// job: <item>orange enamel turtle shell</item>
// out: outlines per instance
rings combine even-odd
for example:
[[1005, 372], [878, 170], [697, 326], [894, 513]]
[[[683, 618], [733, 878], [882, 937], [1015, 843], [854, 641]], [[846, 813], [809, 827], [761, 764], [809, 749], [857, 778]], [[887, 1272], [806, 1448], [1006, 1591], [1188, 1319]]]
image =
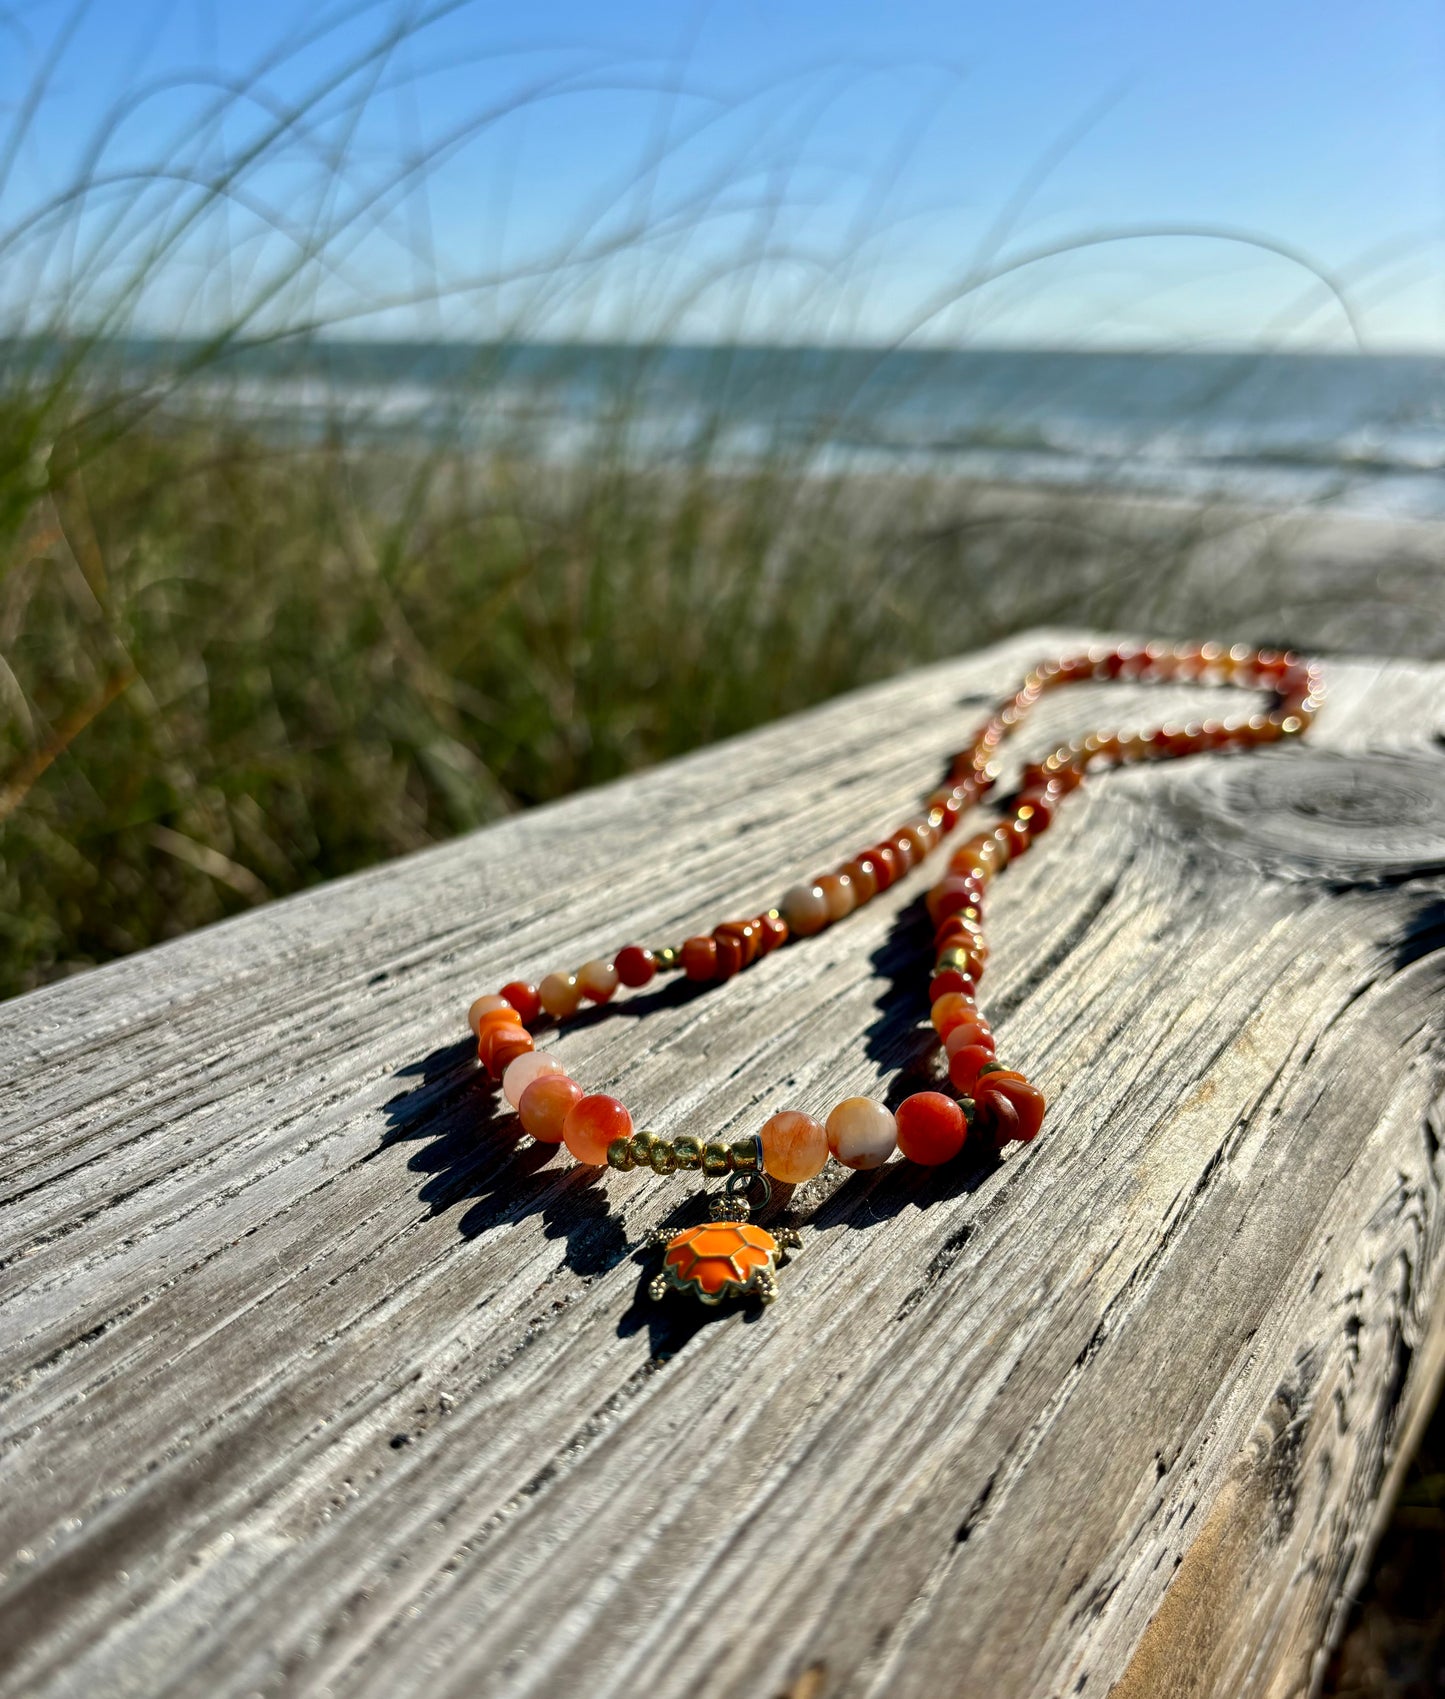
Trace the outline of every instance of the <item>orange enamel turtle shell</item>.
[[694, 1294], [704, 1303], [715, 1304], [730, 1295], [752, 1290], [757, 1277], [773, 1270], [779, 1242], [765, 1230], [749, 1223], [712, 1222], [684, 1230], [669, 1241], [664, 1256], [664, 1274], [669, 1285]]

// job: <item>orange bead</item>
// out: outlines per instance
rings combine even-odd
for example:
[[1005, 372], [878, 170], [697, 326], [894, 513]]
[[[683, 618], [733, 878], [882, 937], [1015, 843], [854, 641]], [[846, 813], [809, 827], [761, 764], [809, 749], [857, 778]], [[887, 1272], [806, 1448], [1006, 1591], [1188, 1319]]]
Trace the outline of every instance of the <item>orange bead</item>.
[[488, 1071], [495, 1079], [500, 1079], [511, 1062], [535, 1049], [530, 1033], [518, 1025], [511, 1028], [497, 1028], [484, 1037], [482, 1046]]
[[817, 883], [824, 896], [830, 921], [838, 921], [850, 914], [857, 905], [858, 900], [850, 878], [845, 874], [830, 874], [820, 877]]
[[603, 1093], [580, 1097], [568, 1112], [563, 1127], [563, 1139], [569, 1151], [581, 1162], [596, 1166], [606, 1165], [608, 1147], [615, 1139], [630, 1137], [634, 1128], [631, 1114], [621, 1102]]
[[764, 1169], [772, 1178], [787, 1184], [800, 1184], [816, 1176], [826, 1164], [829, 1154], [827, 1135], [824, 1126], [801, 1112], [784, 1110], [770, 1117], [760, 1130]]
[[506, 1000], [517, 1013], [523, 1025], [530, 1026], [538, 1017], [541, 1011], [540, 999], [536, 987], [526, 982], [512, 981], [501, 988], [500, 996]]
[[1046, 1108], [1046, 1101], [1041, 1091], [1021, 1074], [1006, 1069], [982, 1074], [975, 1085], [973, 1093], [981, 1121], [991, 1132], [996, 1142], [1002, 1143], [1012, 1139], [1027, 1142], [1034, 1138], [1042, 1125]]
[[949, 1055], [948, 1066], [949, 1079], [954, 1088], [962, 1093], [972, 1094], [984, 1067], [995, 1062], [996, 1058], [991, 1048], [975, 1044], [960, 1048]]
[[490, 1011], [482, 1017], [477, 1024], [478, 1054], [483, 1057], [487, 1041], [492, 1034], [499, 1030], [521, 1029], [521, 1021], [515, 1010], [509, 1007], [503, 1011]]
[[951, 1160], [962, 1149], [967, 1133], [967, 1124], [961, 1107], [956, 1101], [938, 1092], [923, 1092], [908, 1096], [896, 1110], [898, 1148], [903, 1156], [919, 1164], [936, 1165]]
[[523, 1092], [517, 1107], [523, 1129], [539, 1142], [558, 1143], [562, 1140], [565, 1120], [570, 1110], [583, 1096], [582, 1088], [564, 1074], [547, 1074], [534, 1079]]
[[758, 918], [756, 924], [759, 930], [760, 952], [765, 954], [785, 943], [789, 936], [789, 930], [781, 915], [767, 914]]
[[857, 901], [860, 905], [872, 899], [877, 893], [879, 887], [872, 865], [866, 863], [864, 858], [858, 858], [843, 865], [839, 870], [840, 875], [847, 876], [854, 889]]

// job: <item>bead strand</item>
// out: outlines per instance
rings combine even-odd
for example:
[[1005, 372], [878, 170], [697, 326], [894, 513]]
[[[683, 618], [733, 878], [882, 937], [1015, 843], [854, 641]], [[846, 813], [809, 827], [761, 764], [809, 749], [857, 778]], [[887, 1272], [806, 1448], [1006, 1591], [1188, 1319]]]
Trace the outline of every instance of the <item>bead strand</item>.
[[[1062, 801], [1097, 767], [1257, 746], [1306, 732], [1324, 695], [1319, 670], [1292, 653], [1208, 644], [1152, 644], [1098, 650], [1037, 666], [950, 763], [948, 782], [928, 795], [923, 813], [823, 876], [788, 889], [777, 906], [750, 920], [726, 922], [675, 947], [625, 946], [613, 960], [594, 959], [572, 973], [550, 972], [536, 985], [516, 980], [473, 1002], [468, 1014], [480, 1061], [518, 1112], [524, 1130], [542, 1142], [563, 1142], [579, 1161], [622, 1171], [752, 1173], [759, 1167], [781, 1183], [800, 1184], [820, 1173], [830, 1157], [857, 1170], [879, 1167], [898, 1149], [907, 1159], [930, 1166], [953, 1159], [972, 1135], [992, 1148], [1037, 1136], [1047, 1107], [1043, 1095], [1022, 1073], [1002, 1065], [976, 993], [989, 957], [983, 929], [983, 898], [991, 880], [1049, 828]], [[660, 973], [680, 970], [695, 983], [726, 981], [793, 937], [812, 937], [888, 888], [927, 856], [998, 782], [1000, 748], [1047, 691], [1068, 683], [1111, 680], [1201, 682], [1270, 690], [1275, 704], [1262, 714], [1165, 726], [1147, 733], [1099, 732], [1062, 745], [1024, 770], [1019, 788], [995, 826], [962, 842], [926, 898], [936, 948], [929, 986], [930, 1015], [954, 1097], [937, 1090], [914, 1093], [893, 1112], [875, 1100], [854, 1096], [835, 1105], [823, 1123], [790, 1108], [770, 1116], [756, 1137], [725, 1143], [635, 1131], [630, 1111], [612, 1096], [585, 1093], [552, 1058], [536, 1051], [529, 1029], [546, 1016], [560, 1024], [588, 1004], [605, 1005], [621, 987], [640, 989]]]

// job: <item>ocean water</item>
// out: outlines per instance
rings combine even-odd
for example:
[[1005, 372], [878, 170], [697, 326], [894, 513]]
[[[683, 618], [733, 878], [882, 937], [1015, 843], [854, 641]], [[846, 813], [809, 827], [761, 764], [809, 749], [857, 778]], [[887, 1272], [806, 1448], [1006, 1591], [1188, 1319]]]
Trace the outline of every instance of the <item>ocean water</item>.
[[[702, 454], [723, 465], [785, 455], [807, 472], [919, 472], [1055, 486], [1095, 486], [1288, 506], [1308, 503], [1400, 517], [1445, 517], [1445, 357], [1365, 354], [1088, 353], [1056, 351], [420, 343], [315, 341], [240, 348], [174, 392], [182, 405], [237, 407], [270, 430], [312, 436], [338, 427], [371, 440], [453, 440], [563, 461], [607, 448], [642, 463], [682, 463]], [[126, 342], [112, 348], [129, 381], [167, 388], [196, 352], [185, 344]]]

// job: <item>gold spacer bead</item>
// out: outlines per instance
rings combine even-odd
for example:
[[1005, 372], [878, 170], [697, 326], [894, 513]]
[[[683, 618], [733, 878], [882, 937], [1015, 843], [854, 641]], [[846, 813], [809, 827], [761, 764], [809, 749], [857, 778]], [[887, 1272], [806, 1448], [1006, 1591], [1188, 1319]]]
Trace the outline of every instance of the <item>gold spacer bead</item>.
[[635, 1132], [628, 1141], [631, 1154], [635, 1163], [639, 1165], [650, 1166], [652, 1161], [652, 1147], [657, 1135], [645, 1130]]
[[949, 948], [940, 955], [937, 962], [937, 968], [941, 971], [949, 969], [963, 969], [968, 959], [967, 953], [962, 948]]
[[735, 1171], [749, 1173], [756, 1172], [758, 1168], [758, 1155], [757, 1142], [753, 1137], [735, 1141], [730, 1148], [732, 1166]]
[[701, 1169], [703, 1160], [703, 1142], [692, 1135], [680, 1135], [673, 1143], [677, 1169], [690, 1171]]
[[651, 953], [655, 968], [659, 972], [675, 971], [681, 964], [681, 952], [677, 947], [663, 946], [652, 949]]
[[657, 1174], [671, 1174], [677, 1166], [676, 1151], [671, 1141], [654, 1137], [650, 1150], [650, 1165]]
[[728, 1172], [732, 1165], [732, 1153], [727, 1145], [719, 1141], [709, 1141], [703, 1146], [702, 1161], [702, 1169], [705, 1174], [716, 1176]]
[[636, 1165], [629, 1138], [620, 1137], [612, 1140], [607, 1148], [607, 1160], [610, 1167], [623, 1172], [632, 1170]]

